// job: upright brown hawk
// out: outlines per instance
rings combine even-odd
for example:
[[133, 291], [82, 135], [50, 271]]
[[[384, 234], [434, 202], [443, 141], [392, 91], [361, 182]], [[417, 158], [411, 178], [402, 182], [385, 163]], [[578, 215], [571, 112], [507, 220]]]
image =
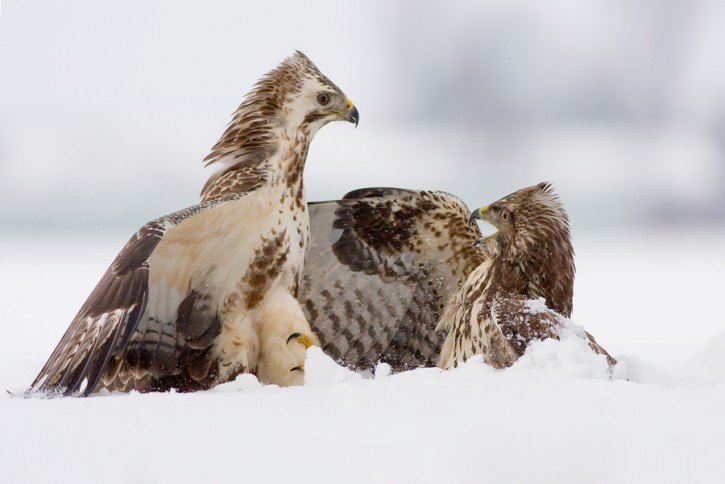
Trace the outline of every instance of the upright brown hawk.
[[205, 161], [221, 167], [203, 187], [201, 203], [149, 222], [130, 238], [81, 308], [28, 392], [52, 396], [87, 395], [99, 389], [151, 391], [204, 389], [229, 380], [242, 372], [253, 372], [263, 381], [282, 385], [301, 384], [306, 348], [316, 340], [295, 297], [300, 282], [309, 232], [309, 221], [302, 177], [309, 146], [318, 129], [332, 121], [358, 122], [358, 111], [337, 86], [324, 76], [304, 54], [298, 51], [262, 78], [233, 115], [232, 121]]
[[[438, 328], [447, 334], [438, 365], [443, 368], [455, 367], [474, 355], [482, 354], [485, 362], [497, 368], [508, 367], [521, 356], [531, 341], [549, 338], [558, 339], [566, 319], [571, 315], [575, 266], [567, 214], [550, 184], [542, 183], [513, 193], [472, 213], [471, 219], [484, 219], [498, 229], [496, 233], [483, 239], [481, 246], [485, 259], [468, 277], [441, 318]], [[610, 364], [617, 363], [589, 334], [581, 331], [581, 336], [587, 339], [592, 350], [605, 356]]]

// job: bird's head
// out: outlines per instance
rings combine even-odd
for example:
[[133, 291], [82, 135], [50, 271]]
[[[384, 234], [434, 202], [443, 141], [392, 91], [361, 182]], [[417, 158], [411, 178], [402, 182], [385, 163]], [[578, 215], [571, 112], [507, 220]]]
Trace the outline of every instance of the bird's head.
[[482, 220], [487, 222], [494, 226], [498, 231], [505, 235], [512, 234], [515, 227], [514, 222], [514, 212], [511, 207], [500, 203], [500, 201], [490, 205], [485, 205], [473, 211], [470, 216], [469, 222], [476, 220]]
[[494, 226], [497, 230], [496, 236], [498, 240], [506, 244], [514, 244], [521, 249], [536, 244], [546, 242], [546, 239], [559, 239], [568, 241], [570, 237], [568, 223], [568, 217], [550, 183], [539, 183], [539, 184], [516, 191], [488, 205], [482, 206], [472, 212], [469, 221], [478, 220], [483, 220]]
[[309, 142], [321, 127], [332, 121], [346, 121], [357, 124], [359, 120], [358, 110], [339, 88], [318, 70], [316, 66], [301, 52], [297, 51], [260, 79], [235, 112], [227, 128], [204, 161], [206, 165], [215, 164], [222, 170], [232, 166], [257, 165], [272, 156], [279, 149], [279, 136], [290, 138], [302, 130]]
[[334, 121], [345, 121], [357, 124], [359, 120], [359, 113], [357, 109], [340, 88], [324, 75], [320, 71], [304, 53], [297, 51], [259, 81], [256, 93], [268, 97], [268, 101], [275, 112], [277, 120], [290, 129], [306, 128], [311, 135], [328, 123]]
[[485, 249], [492, 255], [499, 254], [510, 262], [515, 262], [526, 284], [525, 288], [517, 287], [531, 297], [544, 297], [548, 306], [566, 317], [570, 316], [572, 308], [573, 284], [575, 271], [574, 256], [567, 214], [549, 182], [536, 185], [516, 191], [487, 206], [483, 206], [472, 213], [470, 218], [485, 220], [498, 229], [496, 233], [484, 239]]

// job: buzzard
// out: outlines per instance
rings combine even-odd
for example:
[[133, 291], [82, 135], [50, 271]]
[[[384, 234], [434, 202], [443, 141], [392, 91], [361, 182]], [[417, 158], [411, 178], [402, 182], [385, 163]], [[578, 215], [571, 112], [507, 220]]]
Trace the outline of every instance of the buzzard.
[[205, 389], [234, 378], [239, 372], [254, 372], [262, 381], [286, 386], [302, 383], [306, 348], [317, 341], [295, 297], [300, 281], [310, 229], [302, 176], [310, 143], [319, 128], [332, 121], [358, 122], [358, 112], [348, 98], [299, 50], [262, 78], [237, 109], [229, 125], [204, 162], [221, 168], [204, 184], [200, 203], [147, 223], [132, 236], [95, 287], [28, 391], [53, 396], [87, 396], [98, 389], [152, 391]]
[[469, 222], [469, 210], [458, 197], [439, 191], [417, 191], [395, 188], [367, 188], [349, 192], [342, 200], [310, 203], [311, 237], [298, 299], [325, 352], [340, 362], [358, 370], [372, 369], [378, 361], [388, 362], [395, 370], [436, 365], [445, 334], [435, 332], [436, 325], [448, 302], [464, 283], [468, 274], [486, 260], [482, 250], [473, 246], [482, 236], [476, 224]]
[[[485, 362], [497, 368], [508, 367], [521, 356], [530, 342], [547, 338], [558, 339], [562, 329], [573, 327], [567, 320], [571, 315], [575, 266], [567, 214], [550, 184], [540, 184], [517, 191], [489, 205], [476, 210], [471, 215], [471, 219], [482, 219], [492, 224], [498, 231], [484, 239], [479, 243], [486, 260], [471, 272], [440, 320], [439, 329], [446, 331], [446, 337], [438, 364], [442, 368], [454, 367], [474, 355], [482, 354]], [[612, 366], [616, 361], [587, 333], [580, 331], [580, 336], [586, 339], [594, 352], [604, 355]]]

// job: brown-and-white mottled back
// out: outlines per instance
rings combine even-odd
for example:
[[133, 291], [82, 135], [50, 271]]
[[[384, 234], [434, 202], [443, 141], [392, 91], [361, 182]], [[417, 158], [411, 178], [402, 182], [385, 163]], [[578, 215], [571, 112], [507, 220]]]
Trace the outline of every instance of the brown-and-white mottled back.
[[[492, 224], [498, 231], [480, 241], [486, 260], [472, 271], [441, 318], [438, 328], [447, 334], [438, 365], [443, 368], [454, 367], [475, 355], [483, 355], [484, 362], [498, 368], [508, 367], [520, 357], [532, 341], [548, 338], [559, 339], [560, 333], [572, 311], [573, 290], [575, 266], [567, 213], [549, 183], [540, 184], [519, 190], [489, 205], [475, 210], [470, 219], [482, 219]], [[586, 338], [592, 350], [605, 356], [610, 364], [617, 363], [588, 333], [581, 331], [581, 337]]]
[[42, 393], [50, 396], [87, 395], [102, 388], [113, 390], [163, 391], [171, 389], [190, 391], [209, 388], [245, 372], [255, 373], [261, 381], [282, 385], [302, 384], [306, 348], [317, 341], [295, 297], [299, 286], [309, 234], [309, 218], [303, 185], [303, 172], [310, 143], [321, 126], [336, 120], [358, 123], [358, 111], [338, 87], [322, 74], [303, 53], [297, 52], [263, 77], [246, 97], [205, 162], [219, 167], [203, 187], [201, 203], [150, 222], [131, 237], [85, 302], [27, 393]]
[[468, 274], [485, 260], [482, 251], [473, 244], [482, 236], [476, 224], [469, 222], [469, 210], [461, 200], [447, 193], [435, 191], [419, 191], [391, 188], [367, 188], [348, 193], [342, 200], [310, 203], [311, 237], [299, 299], [324, 351], [339, 361], [356, 369], [370, 369], [379, 361], [387, 362], [396, 370], [436, 365], [445, 334], [435, 333], [435, 327], [445, 307], [465, 281]]

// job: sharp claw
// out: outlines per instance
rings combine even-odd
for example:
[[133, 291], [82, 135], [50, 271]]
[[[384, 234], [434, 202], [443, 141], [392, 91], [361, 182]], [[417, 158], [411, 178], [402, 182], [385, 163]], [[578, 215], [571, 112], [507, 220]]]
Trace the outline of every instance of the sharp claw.
[[296, 339], [307, 348], [308, 348], [314, 345], [314, 343], [312, 339], [307, 335], [303, 334]]
[[287, 340], [287, 345], [292, 339], [296, 339], [299, 343], [303, 344], [307, 349], [315, 344], [312, 339], [307, 335], [296, 332], [290, 335]]
[[302, 364], [291, 369], [290, 372], [295, 371], [304, 371], [304, 367]]

